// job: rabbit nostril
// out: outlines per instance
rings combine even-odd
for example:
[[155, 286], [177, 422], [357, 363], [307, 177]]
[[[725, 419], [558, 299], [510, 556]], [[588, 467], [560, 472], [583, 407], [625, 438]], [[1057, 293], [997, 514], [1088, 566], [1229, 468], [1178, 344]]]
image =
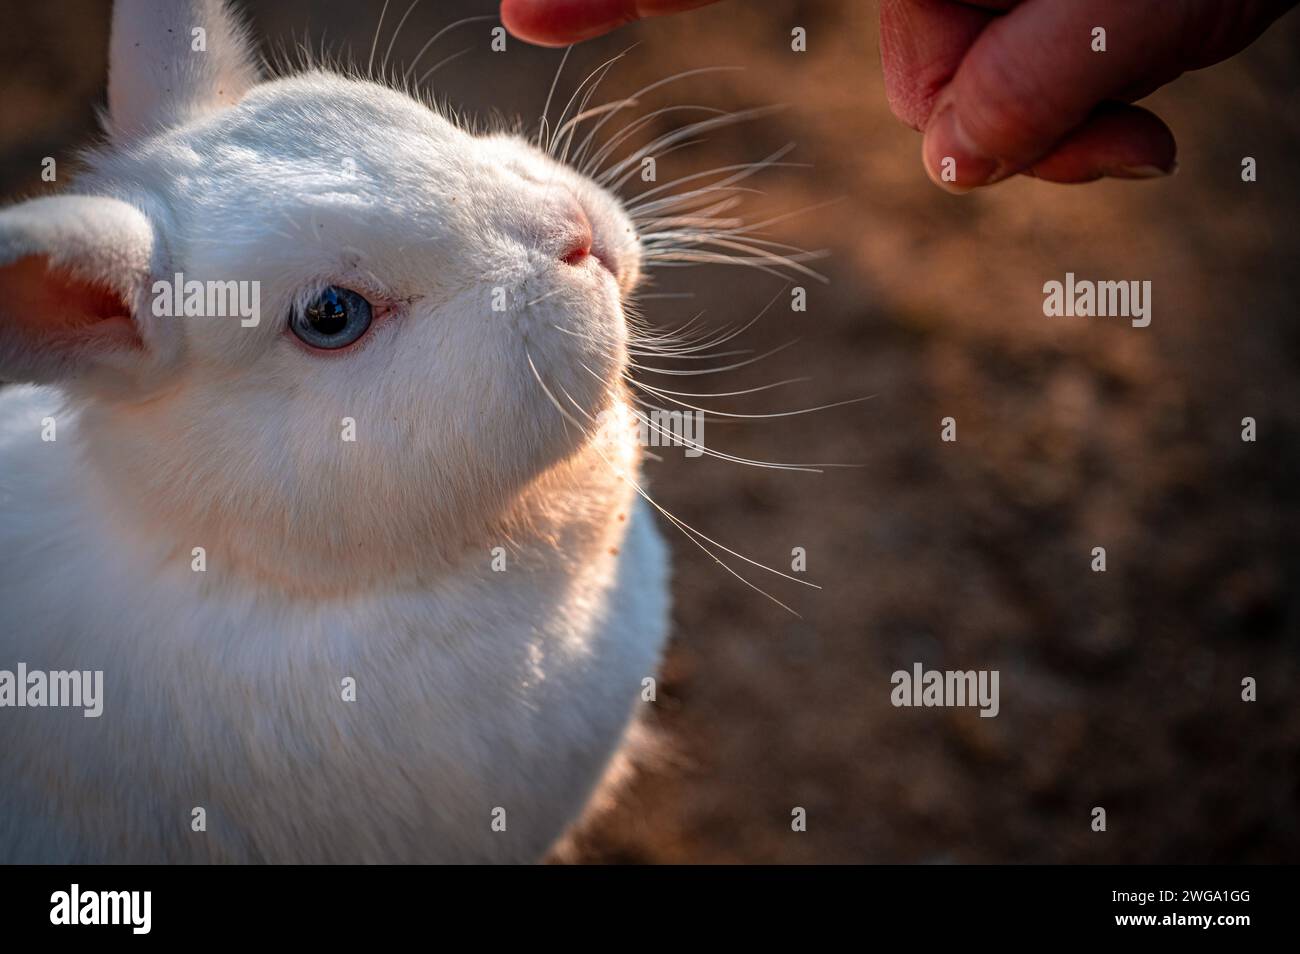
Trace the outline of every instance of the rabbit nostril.
[[565, 254], [561, 256], [561, 260], [567, 264], [572, 265], [578, 265], [591, 254], [591, 244], [589, 240], [575, 243]]
[[575, 204], [571, 217], [571, 228], [568, 239], [564, 244], [560, 259], [570, 265], [578, 265], [591, 254], [593, 243], [593, 232], [590, 222], [583, 209]]

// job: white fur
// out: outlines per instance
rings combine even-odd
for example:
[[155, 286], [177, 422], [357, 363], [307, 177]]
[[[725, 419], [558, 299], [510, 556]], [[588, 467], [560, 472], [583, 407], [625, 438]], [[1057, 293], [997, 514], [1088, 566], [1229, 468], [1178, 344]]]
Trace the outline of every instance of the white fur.
[[[640, 255], [630, 222], [613, 196], [514, 137], [471, 135], [400, 92], [323, 71], [258, 84], [238, 28], [217, 3], [192, 1], [178, 14], [141, 0], [119, 4], [113, 27], [108, 146], [92, 155], [76, 196], [37, 200], [0, 212], [0, 379], [52, 384], [0, 389], [0, 668], [104, 670], [104, 716], [86, 720], [78, 710], [0, 708], [0, 861], [452, 861], [537, 859], [579, 813], [620, 741], [667, 636], [667, 552], [632, 486], [640, 456], [620, 377], [627, 360], [621, 296], [637, 282]], [[292, 302], [330, 283], [353, 288], [389, 309], [357, 347], [335, 354], [311, 354], [285, 331]], [[233, 318], [158, 318], [149, 313], [153, 280], [184, 278], [261, 282], [261, 324], [249, 329]], [[121, 296], [129, 322], [66, 314], [58, 333], [45, 334], [40, 315], [11, 313], [5, 302], [31, 300], [32, 260], [50, 265], [35, 282], [90, 279]], [[617, 279], [590, 258], [573, 265], [559, 260], [584, 212]], [[211, 62], [156, 33], [206, 23]], [[578, 428], [551, 404], [552, 396], [577, 420], [599, 416], [601, 428]], [[207, 810], [207, 832], [190, 831], [192, 808]], [[42, 418], [56, 418], [57, 441], [40, 441]], [[206, 548], [207, 572], [191, 571], [191, 549]], [[340, 440], [342, 418], [356, 420], [357, 442]], [[507, 549], [507, 572], [490, 569], [496, 546]], [[341, 700], [343, 678], [356, 679], [358, 701]], [[505, 313], [490, 307], [498, 286], [509, 295]], [[505, 809], [506, 832], [491, 830], [495, 808]], [[164, 96], [156, 89], [161, 73], [178, 79]]]

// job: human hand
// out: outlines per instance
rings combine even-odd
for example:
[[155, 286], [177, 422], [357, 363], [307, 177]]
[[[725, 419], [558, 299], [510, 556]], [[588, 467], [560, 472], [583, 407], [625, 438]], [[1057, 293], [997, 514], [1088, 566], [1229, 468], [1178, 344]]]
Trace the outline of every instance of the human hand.
[[[1176, 167], [1174, 135], [1155, 114], [1131, 104], [1186, 72], [1218, 63], [1245, 48], [1297, 0], [988, 0], [882, 0], [880, 37], [886, 89], [891, 108], [900, 119], [924, 133], [923, 161], [930, 178], [949, 191], [962, 192], [1022, 173], [1057, 182], [1084, 182], [1104, 177], [1150, 178], [1168, 174]], [[1097, 27], [1105, 29], [1105, 52], [1094, 51]]]
[[[1083, 182], [1105, 177], [1153, 179], [1176, 168], [1174, 135], [1154, 113], [1131, 104], [1186, 72], [1218, 63], [1245, 48], [1298, 0], [964, 0], [882, 0], [880, 38], [886, 90], [891, 108], [900, 119], [924, 133], [923, 162], [930, 177], [948, 191], [963, 192], [1021, 173], [1056, 182]], [[637, 19], [695, 9], [718, 0], [502, 0], [501, 17], [509, 30], [524, 39], [546, 45], [562, 45], [594, 37]], [[1105, 29], [1105, 51], [1096, 49], [1098, 27]]]

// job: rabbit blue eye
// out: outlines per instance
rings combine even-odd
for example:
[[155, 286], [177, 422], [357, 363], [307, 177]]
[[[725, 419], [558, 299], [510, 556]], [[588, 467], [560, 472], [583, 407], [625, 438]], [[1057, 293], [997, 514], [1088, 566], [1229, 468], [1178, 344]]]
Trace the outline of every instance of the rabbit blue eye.
[[330, 285], [303, 307], [296, 309], [290, 319], [290, 327], [295, 335], [306, 344], [319, 349], [338, 349], [357, 341], [369, 328], [372, 318], [372, 308], [367, 300], [352, 290]]

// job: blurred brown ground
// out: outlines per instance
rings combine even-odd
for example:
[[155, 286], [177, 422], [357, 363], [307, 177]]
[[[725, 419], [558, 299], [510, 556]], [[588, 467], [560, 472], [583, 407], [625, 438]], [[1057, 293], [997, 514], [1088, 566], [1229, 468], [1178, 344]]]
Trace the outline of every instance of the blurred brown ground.
[[[733, 390], [806, 374], [811, 383], [714, 404], [742, 414], [784, 410], [873, 393], [868, 403], [799, 417], [707, 429], [708, 443], [731, 454], [776, 460], [862, 463], [861, 469], [789, 474], [667, 452], [648, 469], [657, 500], [689, 523], [752, 559], [788, 567], [791, 547], [804, 546], [817, 591], [745, 572], [803, 614], [798, 620], [746, 588], [675, 534], [675, 634], [661, 680], [657, 718], [673, 757], [637, 778], [577, 842], [578, 860], [672, 862], [1262, 862], [1300, 859], [1300, 713], [1296, 705], [1300, 565], [1295, 555], [1300, 416], [1295, 311], [1300, 14], [1294, 13], [1235, 61], [1190, 76], [1147, 101], [1177, 132], [1182, 170], [1168, 181], [1063, 187], [1017, 180], [980, 195], [950, 198], [927, 183], [919, 163], [919, 138], [890, 117], [880, 83], [874, 3], [734, 0], [705, 12], [646, 23], [574, 50], [558, 97], [606, 58], [638, 41], [601, 88], [612, 97], [683, 69], [736, 64], [746, 70], [695, 77], [660, 91], [645, 107], [689, 102], [727, 109], [786, 102], [781, 115], [709, 134], [707, 144], [663, 158], [659, 180], [767, 155], [792, 140], [803, 168], [764, 173], [751, 212], [759, 217], [839, 201], [772, 227], [771, 238], [831, 252], [805, 315], [777, 306], [742, 341], [759, 352], [797, 337], [799, 344], [741, 372], [656, 382], [678, 390]], [[0, 196], [41, 194], [40, 157], [67, 157], [94, 134], [94, 107], [103, 100], [108, 4], [92, 0], [5, 5], [0, 51]], [[487, 23], [453, 30], [422, 62], [475, 48], [433, 77], [433, 89], [472, 114], [537, 117], [560, 55], [512, 41], [505, 55], [487, 51]], [[704, 308], [711, 328], [750, 318], [783, 286], [754, 270], [710, 267], [657, 271], [653, 292], [695, 292], [695, 299], [648, 299], [651, 320], [672, 327]], [[268, 53], [306, 36], [367, 55], [380, 3], [246, 3]], [[974, 710], [893, 709], [889, 673], [918, 661], [929, 667], [1001, 670], [1001, 716], [982, 720]], [[1041, 286], [1064, 275], [1153, 281], [1154, 320], [1146, 330], [1108, 319], [1044, 319]], [[393, 50], [402, 64], [439, 28], [494, 4], [427, 0], [407, 20]], [[940, 418], [958, 419], [958, 443], [939, 442]], [[1258, 158], [1259, 182], [1241, 183], [1240, 158]], [[1090, 549], [1107, 547], [1108, 573], [1089, 572]], [[808, 29], [808, 53], [789, 51], [790, 28]], [[1243, 416], [1259, 420], [1258, 443], [1239, 440]], [[1258, 679], [1259, 702], [1240, 702], [1240, 680]], [[1090, 832], [1090, 809], [1105, 806], [1109, 831]], [[790, 831], [791, 807], [807, 808], [808, 832]], [[406, 5], [394, 0], [379, 49]]]

